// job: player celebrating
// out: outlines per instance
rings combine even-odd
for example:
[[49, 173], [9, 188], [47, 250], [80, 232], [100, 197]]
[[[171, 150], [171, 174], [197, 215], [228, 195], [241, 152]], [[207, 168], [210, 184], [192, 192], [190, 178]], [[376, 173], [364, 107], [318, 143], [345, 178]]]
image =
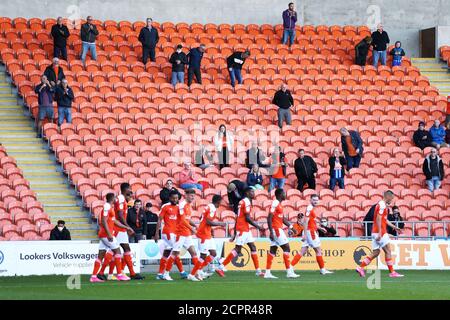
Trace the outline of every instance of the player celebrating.
[[[204, 261], [199, 271], [199, 272], [202, 277], [209, 276], [209, 274], [205, 274], [202, 269], [208, 266], [216, 257], [216, 246], [211, 233], [212, 226], [221, 226], [225, 227], [227, 223], [214, 221], [215, 215], [216, 217], [216, 212], [220, 205], [223, 198], [219, 195], [214, 195], [212, 199], [212, 203], [210, 204], [204, 209], [199, 227], [196, 235], [199, 240], [199, 250], [201, 255], [201, 259]], [[219, 276], [224, 277], [224, 273], [221, 269], [217, 269], [213, 271], [215, 271]]]
[[[316, 254], [316, 260], [319, 266], [321, 275], [332, 274], [334, 272], [329, 271], [324, 268], [324, 263], [321, 249], [320, 244], [320, 240], [317, 232], [316, 215], [314, 209], [319, 203], [319, 196], [316, 194], [312, 194], [310, 200], [310, 205], [307, 207], [305, 215], [302, 221], [303, 226], [304, 230], [302, 240], [303, 242], [301, 252], [296, 254], [292, 261], [292, 266], [296, 265], [307, 251], [308, 247], [312, 247]], [[323, 229], [322, 227], [319, 228]]]
[[[131, 199], [132, 193], [131, 187], [129, 183], [121, 183], [120, 188], [121, 194], [117, 198], [115, 204], [116, 218], [115, 231], [117, 240], [124, 251], [123, 259], [130, 272], [130, 278], [133, 280], [143, 280], [144, 278], [139, 273], [135, 273], [133, 266], [132, 255], [131, 250], [129, 244], [128, 231], [130, 234], [134, 234], [133, 229], [127, 224], [126, 220], [128, 209], [128, 203]], [[120, 221], [120, 225], [116, 223]]]
[[284, 223], [291, 230], [292, 226], [289, 222], [283, 215], [283, 210], [282, 203], [286, 198], [286, 192], [282, 189], [276, 189], [275, 194], [276, 199], [273, 202], [268, 215], [268, 226], [270, 233], [269, 239], [271, 240], [270, 251], [267, 257], [266, 272], [265, 270], [264, 278], [269, 279], [276, 279], [277, 277], [271, 274], [271, 268], [272, 262], [277, 252], [278, 246], [282, 247], [283, 253], [283, 258], [287, 273], [287, 278], [296, 278], [300, 276], [294, 273], [292, 265], [291, 267], [289, 259], [290, 253], [290, 248], [288, 239], [282, 228]]
[[[115, 223], [115, 213], [112, 206], [115, 200], [115, 195], [109, 192], [106, 196], [106, 201], [102, 213], [99, 217], [100, 221], [100, 227], [98, 235], [100, 240], [98, 257], [94, 264], [94, 269], [89, 282], [95, 283], [98, 282], [104, 282], [106, 279], [104, 275], [104, 270], [109, 264], [114, 254], [116, 258], [115, 263], [118, 273], [117, 280], [122, 281], [127, 281], [131, 279], [122, 273], [121, 259], [120, 246], [117, 240], [113, 235], [113, 231]], [[99, 273], [100, 266], [101, 268]]]
[[240, 201], [239, 206], [239, 210], [235, 225], [235, 231], [233, 237], [230, 241], [235, 240], [235, 247], [221, 263], [219, 267], [222, 271], [226, 271], [225, 266], [234, 258], [240, 254], [243, 245], [247, 244], [251, 252], [251, 256], [256, 272], [256, 276], [264, 276], [260, 269], [256, 248], [249, 224], [261, 231], [264, 229], [251, 219], [250, 214], [251, 213], [252, 201], [254, 199], [255, 195], [254, 189], [247, 187], [244, 192], [245, 198]]
[[177, 219], [176, 236], [176, 242], [174, 243], [172, 251], [166, 265], [166, 270], [164, 274], [164, 279], [169, 281], [174, 280], [169, 276], [173, 263], [179, 255], [181, 248], [185, 248], [190, 253], [192, 260], [194, 266], [190, 274], [187, 275], [187, 279], [191, 281], [199, 281], [204, 279], [197, 273], [204, 261], [198, 258], [192, 240], [192, 234], [196, 232], [196, 228], [194, 223], [190, 221], [192, 213], [192, 208], [191, 206], [195, 199], [195, 189], [189, 189], [185, 191], [185, 200], [181, 201], [178, 206], [179, 208]]
[[394, 271], [391, 250], [389, 243], [390, 241], [389, 235], [387, 232], [387, 225], [398, 231], [402, 230], [387, 220], [388, 211], [394, 198], [394, 193], [389, 190], [383, 193], [383, 199], [375, 207], [372, 231], [372, 254], [366, 257], [356, 270], [361, 277], [365, 277], [364, 267], [370, 264], [373, 259], [377, 258], [382, 248], [385, 253], [385, 261], [390, 273], [389, 272], [389, 277], [394, 278], [402, 277], [404, 276]]
[[[169, 193], [169, 202], [162, 206], [160, 211], [158, 221], [155, 232], [154, 240], [157, 241], [159, 240], [159, 231], [161, 228], [162, 223], [164, 223], [162, 231], [162, 239], [164, 243], [164, 249], [163, 254], [160, 260], [160, 264], [159, 271], [156, 278], [159, 280], [164, 280], [164, 272], [166, 268], [166, 264], [169, 257], [176, 241], [176, 234], [178, 215], [179, 209], [178, 205], [179, 201], [179, 195], [177, 191], [173, 190]], [[183, 271], [183, 267], [181, 261], [177, 255], [175, 262], [181, 274], [182, 278], [186, 278], [187, 274]]]

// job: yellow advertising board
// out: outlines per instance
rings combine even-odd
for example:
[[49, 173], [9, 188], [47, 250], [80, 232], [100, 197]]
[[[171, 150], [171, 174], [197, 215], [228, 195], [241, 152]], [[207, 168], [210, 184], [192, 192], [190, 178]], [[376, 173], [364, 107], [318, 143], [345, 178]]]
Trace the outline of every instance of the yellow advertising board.
[[[365, 241], [345, 239], [335, 239], [329, 238], [321, 240], [322, 253], [326, 268], [330, 270], [337, 270], [354, 269], [362, 260], [365, 256], [371, 253], [371, 241]], [[227, 267], [228, 270], [243, 271], [254, 270], [253, 264], [248, 246], [244, 246], [239, 256], [235, 257]], [[318, 268], [314, 251], [311, 247], [295, 267], [296, 270], [317, 270]], [[259, 260], [260, 268], [265, 269], [267, 255], [270, 247], [270, 241], [265, 239], [257, 239], [255, 243], [257, 250]], [[282, 249], [278, 248], [277, 254], [272, 264], [272, 270], [285, 270], [282, 254]], [[295, 254], [301, 250], [301, 241], [291, 239], [290, 243], [291, 253], [291, 261]], [[224, 256], [226, 257], [231, 250], [235, 247], [235, 244], [230, 242], [224, 242]], [[369, 268], [377, 268], [377, 261], [373, 261]]]

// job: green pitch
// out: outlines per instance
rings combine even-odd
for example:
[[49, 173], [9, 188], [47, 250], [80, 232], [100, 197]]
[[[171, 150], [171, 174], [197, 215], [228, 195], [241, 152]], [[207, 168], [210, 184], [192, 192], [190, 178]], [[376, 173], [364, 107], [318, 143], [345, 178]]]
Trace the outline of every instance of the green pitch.
[[225, 278], [221, 278], [216, 275], [202, 282], [190, 282], [180, 279], [176, 273], [171, 274], [175, 281], [171, 282], [156, 280], [154, 274], [146, 275], [145, 281], [111, 282], [91, 284], [88, 276], [81, 276], [80, 289], [69, 290], [66, 285], [68, 277], [64, 276], [0, 277], [0, 299], [172, 299], [287, 299], [432, 299], [450, 299], [450, 271], [404, 271], [405, 278], [389, 279], [386, 271], [382, 271], [380, 279], [380, 289], [368, 289], [366, 279], [362, 279], [353, 271], [338, 271], [333, 275], [322, 276], [317, 272], [298, 272], [302, 276], [297, 279], [287, 279], [284, 272], [273, 272], [279, 279], [268, 280], [256, 277], [253, 272], [228, 272]]

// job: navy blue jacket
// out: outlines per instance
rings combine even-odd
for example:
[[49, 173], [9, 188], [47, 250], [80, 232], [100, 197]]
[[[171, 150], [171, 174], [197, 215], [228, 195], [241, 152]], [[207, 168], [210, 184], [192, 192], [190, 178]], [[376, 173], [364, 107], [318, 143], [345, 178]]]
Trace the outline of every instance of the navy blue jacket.
[[261, 174], [259, 174], [257, 175], [250, 170], [247, 176], [247, 185], [249, 186], [253, 186], [258, 185], [256, 184], [262, 185], [263, 181], [263, 178]]
[[152, 27], [150, 31], [148, 27], [143, 27], [140, 32], [138, 40], [142, 43], [143, 47], [150, 48], [154, 48], [158, 42], [159, 40], [159, 35], [157, 29], [156, 29]]
[[[353, 130], [349, 130], [349, 131], [351, 138], [352, 143], [355, 149], [359, 149], [359, 155], [362, 156], [363, 154], [363, 142], [358, 132]], [[343, 151], [346, 157], [348, 157], [348, 149], [346, 140], [344, 136], [341, 136], [341, 140], [342, 146]]]
[[188, 63], [189, 67], [198, 68], [200, 67], [203, 54], [204, 53], [200, 52], [199, 48], [194, 48], [190, 50], [188, 54]]
[[53, 99], [54, 89], [53, 87], [46, 86], [41, 92], [40, 90], [43, 85], [41, 82], [40, 84], [35, 87], [35, 92], [38, 96], [38, 105], [42, 105], [42, 98], [44, 94], [48, 95], [48, 100], [50, 103], [51, 104], [53, 103]]
[[68, 92], [66, 95], [62, 86], [58, 86], [56, 89], [55, 95], [55, 99], [58, 107], [63, 107], [70, 108], [74, 99], [74, 95], [72, 89], [68, 87]]

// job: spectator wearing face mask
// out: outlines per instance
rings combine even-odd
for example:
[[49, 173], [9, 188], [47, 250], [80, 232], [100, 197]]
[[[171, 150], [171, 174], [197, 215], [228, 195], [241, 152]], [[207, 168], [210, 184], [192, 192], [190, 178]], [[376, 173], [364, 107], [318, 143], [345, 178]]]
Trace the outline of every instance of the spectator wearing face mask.
[[69, 231], [65, 226], [65, 222], [64, 220], [60, 220], [57, 222], [57, 226], [51, 231], [49, 240], [71, 240], [71, 236]]
[[129, 235], [129, 243], [137, 243], [141, 240], [145, 240], [147, 232], [147, 219], [146, 214], [142, 207], [142, 202], [138, 199], [134, 201], [134, 206], [128, 209], [127, 220], [127, 224], [133, 229], [134, 233], [133, 235]]
[[337, 233], [334, 227], [330, 226], [328, 222], [328, 218], [322, 218], [320, 222], [322, 229], [318, 228], [319, 237], [337, 237], [336, 234]]
[[[389, 213], [387, 217], [388, 221], [391, 221], [393, 224], [401, 229], [405, 228], [404, 227], [404, 224], [403, 219], [400, 214], [398, 206], [393, 206], [392, 208], [392, 212]], [[397, 230], [393, 229], [392, 227], [388, 226], [387, 228], [387, 232], [392, 235], [395, 236], [399, 235], [398, 234]]]
[[176, 46], [176, 50], [171, 56], [169, 61], [172, 65], [172, 76], [171, 83], [174, 87], [178, 83], [184, 83], [185, 67], [188, 62], [187, 56], [182, 50], [182, 45], [180, 44]]

